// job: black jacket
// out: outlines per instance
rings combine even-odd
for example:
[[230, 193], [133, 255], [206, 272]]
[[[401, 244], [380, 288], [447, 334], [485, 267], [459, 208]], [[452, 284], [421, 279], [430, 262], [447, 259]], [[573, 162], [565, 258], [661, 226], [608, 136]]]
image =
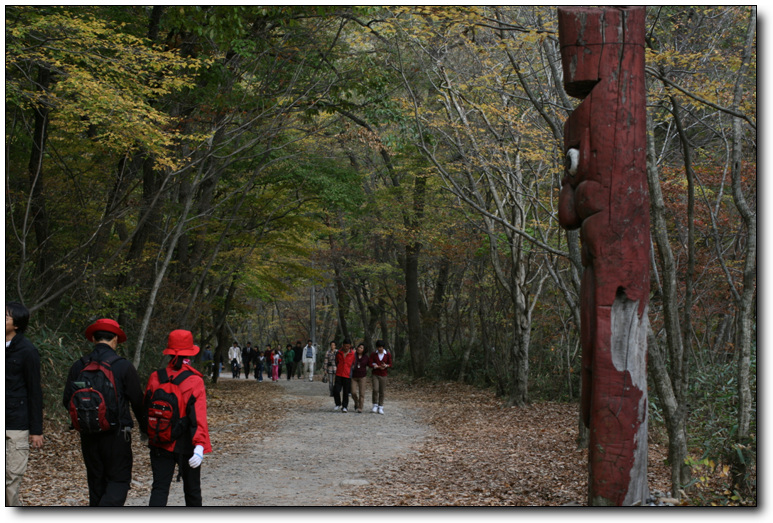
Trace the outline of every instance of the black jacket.
[[[143, 411], [143, 392], [137, 372], [132, 363], [125, 359], [119, 359], [113, 363], [112, 368], [115, 381], [119, 392], [120, 412], [120, 427], [134, 427], [128, 406], [130, 405], [143, 431], [145, 430], [145, 421]], [[68, 375], [63, 394], [63, 403], [65, 410], [69, 408], [70, 393], [68, 384], [76, 380], [84, 365], [83, 359], [78, 359], [72, 366]], [[93, 351], [85, 358], [97, 361], [102, 361], [115, 352], [108, 344], [99, 343], [94, 346]]]
[[42, 424], [43, 417], [42, 408], [42, 394], [40, 372], [40, 359], [38, 351], [31, 341], [22, 334], [16, 334], [6, 349], [5, 372], [5, 400], [6, 408], [5, 429], [10, 430], [29, 430], [30, 435], [43, 435]]

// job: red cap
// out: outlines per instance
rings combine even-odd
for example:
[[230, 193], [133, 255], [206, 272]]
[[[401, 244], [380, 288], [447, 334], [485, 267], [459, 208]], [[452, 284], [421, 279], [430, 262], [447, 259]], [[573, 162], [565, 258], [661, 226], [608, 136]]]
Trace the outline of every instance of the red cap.
[[118, 344], [123, 343], [127, 340], [127, 336], [115, 320], [103, 318], [105, 319], [100, 319], [95, 322], [86, 329], [85, 334], [86, 339], [92, 342], [94, 341], [93, 334], [97, 331], [103, 331], [110, 332], [118, 336]]
[[191, 332], [187, 330], [178, 329], [169, 333], [167, 347], [162, 353], [166, 355], [187, 356], [194, 356], [200, 351], [199, 347], [193, 344], [193, 336]]

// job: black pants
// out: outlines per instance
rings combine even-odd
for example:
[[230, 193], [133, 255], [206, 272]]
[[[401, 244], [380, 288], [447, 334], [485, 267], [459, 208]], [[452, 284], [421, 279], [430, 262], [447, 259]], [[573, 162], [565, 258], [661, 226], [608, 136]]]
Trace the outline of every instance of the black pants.
[[150, 454], [153, 477], [149, 506], [166, 506], [171, 485], [174, 476], [175, 466], [178, 466], [183, 482], [184, 497], [186, 506], [202, 506], [201, 481], [201, 467], [191, 468], [188, 461], [193, 454], [181, 454], [154, 447], [150, 447]]
[[[338, 376], [335, 376], [334, 396], [335, 406], [341, 406], [348, 409], [348, 405], [351, 388], [351, 378]], [[343, 390], [343, 397], [340, 396]]]
[[247, 379], [249, 378], [250, 370], [250, 365], [249, 363], [245, 363], [244, 365], [245, 373], [245, 379]]
[[287, 371], [287, 379], [290, 380], [293, 376], [294, 367], [294, 363], [292, 362], [288, 362], [286, 363]]
[[130, 433], [116, 432], [92, 435], [86, 434], [81, 434], [81, 446], [84, 462], [86, 467], [90, 506], [124, 506], [130, 486], [133, 460]]

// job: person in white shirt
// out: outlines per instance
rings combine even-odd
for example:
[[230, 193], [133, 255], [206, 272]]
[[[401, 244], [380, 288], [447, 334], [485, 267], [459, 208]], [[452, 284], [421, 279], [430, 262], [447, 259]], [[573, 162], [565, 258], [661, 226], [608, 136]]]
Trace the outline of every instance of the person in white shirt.
[[239, 370], [241, 369], [242, 363], [241, 349], [236, 341], [234, 341], [233, 346], [229, 348], [228, 355], [228, 360], [231, 364], [232, 368], [233, 378], [239, 378]]
[[304, 372], [308, 377], [308, 381], [313, 381], [314, 367], [316, 359], [316, 355], [317, 351], [316, 346], [312, 344], [312, 340], [308, 340], [307, 344], [302, 350], [302, 357]]

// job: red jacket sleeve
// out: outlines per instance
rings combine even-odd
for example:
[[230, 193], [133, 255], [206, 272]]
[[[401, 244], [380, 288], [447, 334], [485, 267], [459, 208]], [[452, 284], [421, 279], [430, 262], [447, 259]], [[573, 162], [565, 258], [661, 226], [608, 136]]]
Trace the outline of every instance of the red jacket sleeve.
[[207, 419], [207, 411], [206, 392], [203, 380], [200, 376], [192, 376], [182, 383], [190, 382], [191, 388], [190, 396], [193, 400], [188, 402], [189, 408], [189, 416], [196, 421], [196, 428], [192, 440], [194, 446], [201, 445], [205, 454], [212, 452]]

